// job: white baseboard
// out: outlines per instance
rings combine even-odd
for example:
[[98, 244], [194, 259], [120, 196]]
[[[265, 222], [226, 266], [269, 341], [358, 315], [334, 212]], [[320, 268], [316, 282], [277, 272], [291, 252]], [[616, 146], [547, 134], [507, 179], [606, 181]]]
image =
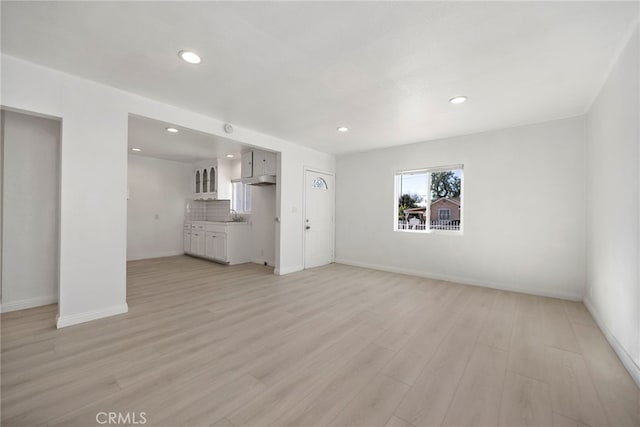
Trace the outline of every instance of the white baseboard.
[[57, 328], [61, 328], [95, 320], [128, 312], [128, 305], [126, 303], [118, 305], [88, 312], [75, 314], [66, 316], [59, 316], [57, 320]]
[[295, 266], [293, 267], [275, 268], [274, 273], [276, 275], [284, 275], [304, 270], [304, 266]]
[[269, 260], [261, 259], [255, 259], [251, 262], [253, 263], [261, 265], [264, 265], [265, 261], [266, 262], [268, 266], [272, 266], [273, 268], [273, 263], [268, 261]]
[[150, 254], [146, 254], [132, 255], [127, 257], [127, 261], [134, 261], [148, 259], [167, 257], [173, 256], [184, 255], [184, 250], [179, 250], [177, 251], [155, 252]]
[[640, 386], [640, 367], [635, 363], [631, 357], [605, 325], [601, 317], [589, 298], [585, 298], [584, 303], [586, 307], [603, 333], [609, 343], [639, 388]]
[[583, 301], [583, 295], [570, 293], [531, 289], [525, 289], [517, 288], [503, 284], [476, 280], [462, 277], [458, 277], [432, 273], [418, 270], [407, 269], [384, 265], [364, 263], [363, 262], [341, 259], [336, 259], [336, 263], [371, 269], [432, 279], [446, 281], [473, 286], [477, 286], [501, 290], [540, 296], [557, 298], [574, 301]]
[[53, 304], [58, 302], [58, 298], [55, 296], [47, 296], [43, 297], [39, 297], [10, 302], [3, 301], [1, 308], [1, 312], [3, 313], [26, 309], [32, 308], [45, 305]]

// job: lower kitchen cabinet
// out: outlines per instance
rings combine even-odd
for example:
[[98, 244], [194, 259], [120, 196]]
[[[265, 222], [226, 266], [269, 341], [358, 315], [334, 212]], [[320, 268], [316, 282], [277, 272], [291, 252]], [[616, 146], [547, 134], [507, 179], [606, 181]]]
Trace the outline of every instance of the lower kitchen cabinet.
[[183, 248], [185, 253], [190, 253], [191, 251], [191, 226], [189, 223], [188, 228], [186, 224], [183, 233]]
[[222, 233], [210, 232], [206, 232], [205, 257], [219, 261], [227, 262], [227, 238], [226, 234]]
[[205, 256], [205, 232], [201, 231], [193, 231], [193, 229], [191, 233], [190, 248], [190, 253], [194, 255], [201, 256]]
[[221, 263], [230, 264], [236, 264], [245, 263], [253, 261], [251, 242], [251, 225], [247, 223], [211, 222], [203, 221], [185, 222], [184, 235], [184, 250], [186, 254], [200, 257]]

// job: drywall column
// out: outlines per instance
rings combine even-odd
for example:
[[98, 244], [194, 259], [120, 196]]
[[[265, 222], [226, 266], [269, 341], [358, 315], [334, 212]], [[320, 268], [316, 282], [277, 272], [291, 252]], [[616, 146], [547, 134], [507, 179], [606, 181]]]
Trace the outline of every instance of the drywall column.
[[4, 148], [3, 163], [3, 212], [2, 249], [4, 260], [2, 269], [3, 285], [3, 312], [29, 308], [58, 301], [58, 269], [59, 181], [60, 121], [5, 111], [3, 123]]
[[[110, 100], [101, 99], [98, 93], [94, 99], [90, 94], [78, 94], [69, 107], [73, 110], [63, 115], [62, 149], [61, 154], [61, 201], [60, 300], [58, 328], [127, 311], [126, 296], [126, 196], [128, 114], [120, 109], [110, 108], [114, 103]], [[75, 96], [70, 93], [62, 96]]]
[[2, 278], [3, 254], [2, 248], [3, 236], [2, 232], [3, 226], [4, 215], [3, 208], [3, 191], [4, 157], [4, 111], [0, 111], [0, 313], [2, 310], [1, 306], [2, 300]]

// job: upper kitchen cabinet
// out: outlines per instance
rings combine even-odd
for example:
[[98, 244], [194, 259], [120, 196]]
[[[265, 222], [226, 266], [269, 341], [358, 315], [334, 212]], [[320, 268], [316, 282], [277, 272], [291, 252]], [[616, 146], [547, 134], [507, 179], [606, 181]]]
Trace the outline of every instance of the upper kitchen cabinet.
[[231, 195], [231, 165], [229, 161], [221, 159], [212, 159], [195, 163], [194, 176], [195, 188], [194, 199], [201, 200], [230, 199]]
[[202, 192], [201, 179], [201, 171], [200, 169], [196, 169], [195, 168], [194, 173], [195, 190], [194, 194], [201, 194]]
[[277, 168], [276, 153], [264, 151], [254, 151], [254, 157], [253, 155], [254, 163], [254, 176], [267, 175], [271, 175], [275, 176], [277, 172]]
[[242, 178], [249, 178], [267, 175], [274, 176], [277, 174], [277, 158], [276, 153], [259, 150], [253, 150], [242, 154], [242, 160], [241, 164], [242, 170]]
[[241, 178], [249, 178], [253, 176], [253, 153], [254, 152], [251, 151], [242, 153], [241, 158]]
[[[203, 193], [207, 193], [209, 192], [209, 188], [211, 188], [210, 192], [215, 194], [215, 186], [213, 186], [209, 187], [209, 181], [208, 168], [204, 168], [203, 170], [202, 177], [202, 191]], [[211, 176], [215, 176], [215, 172], [214, 171]], [[213, 171], [213, 167], [212, 170]]]

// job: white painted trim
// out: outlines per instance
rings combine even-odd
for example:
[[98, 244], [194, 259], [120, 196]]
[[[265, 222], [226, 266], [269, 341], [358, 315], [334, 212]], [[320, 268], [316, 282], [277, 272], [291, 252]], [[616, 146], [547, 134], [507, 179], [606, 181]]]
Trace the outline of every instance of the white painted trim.
[[185, 254], [184, 250], [178, 250], [174, 251], [171, 251], [154, 253], [150, 254], [140, 255], [132, 255], [131, 257], [127, 257], [127, 261], [132, 261], [148, 259], [157, 258], [176, 256], [183, 255]]
[[640, 386], [640, 367], [635, 363], [631, 357], [605, 325], [601, 317], [590, 300], [591, 299], [585, 297], [584, 304], [603, 333], [609, 343], [639, 388]]
[[274, 274], [277, 275], [284, 275], [301, 271], [305, 270], [303, 269], [305, 268], [301, 265], [298, 266], [281, 268], [277, 268], [274, 270]]
[[102, 309], [66, 316], [58, 316], [57, 321], [57, 328], [61, 328], [95, 320], [128, 312], [128, 305], [125, 303], [118, 305], [109, 307]]
[[58, 298], [55, 296], [46, 296], [42, 297], [31, 298], [12, 302], [2, 302], [1, 312], [4, 313], [20, 310], [32, 308], [45, 305], [53, 304], [58, 302]]
[[544, 291], [517, 288], [507, 285], [499, 283], [482, 281], [466, 278], [432, 273], [424, 271], [400, 268], [390, 266], [375, 264], [364, 263], [356, 261], [341, 259], [337, 259], [336, 263], [377, 270], [426, 278], [451, 282], [461, 284], [475, 286], [533, 295], [540, 296], [557, 298], [574, 301], [583, 301], [583, 295], [562, 292]]

